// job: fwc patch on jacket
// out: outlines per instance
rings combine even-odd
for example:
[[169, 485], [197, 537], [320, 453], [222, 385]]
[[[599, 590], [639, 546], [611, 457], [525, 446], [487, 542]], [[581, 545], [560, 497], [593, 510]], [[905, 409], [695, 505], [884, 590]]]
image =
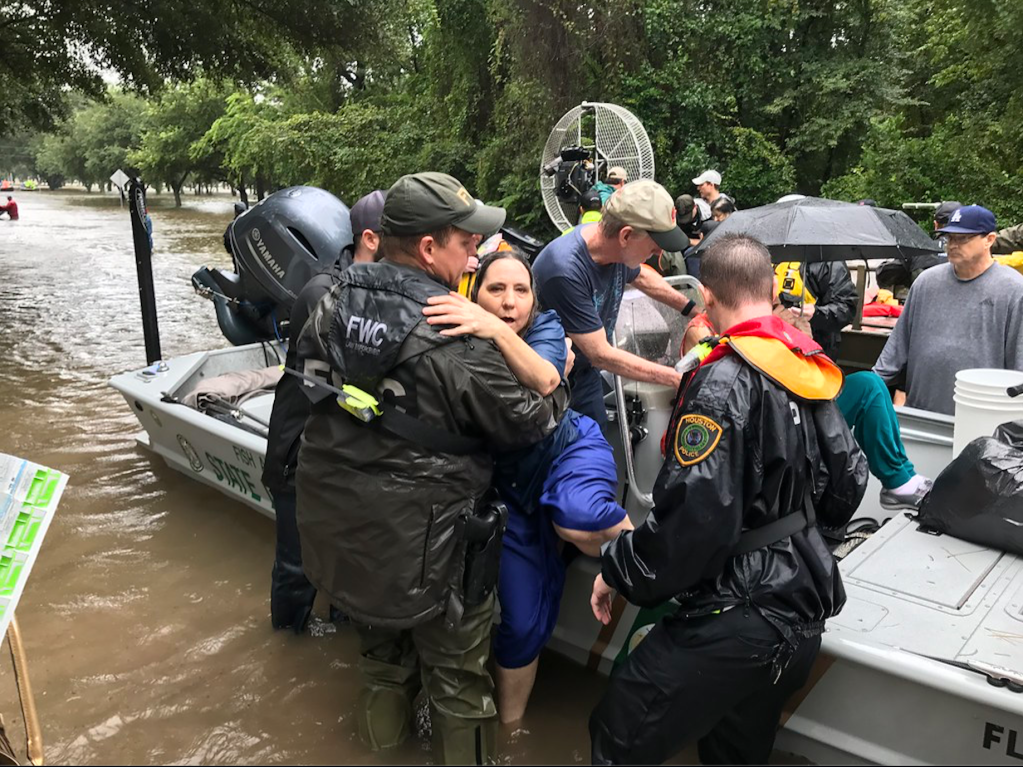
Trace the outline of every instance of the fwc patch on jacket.
[[680, 465], [689, 466], [698, 463], [706, 458], [717, 446], [722, 433], [722, 427], [712, 419], [702, 415], [694, 414], [686, 414], [681, 417], [678, 423], [674, 443], [675, 456]]

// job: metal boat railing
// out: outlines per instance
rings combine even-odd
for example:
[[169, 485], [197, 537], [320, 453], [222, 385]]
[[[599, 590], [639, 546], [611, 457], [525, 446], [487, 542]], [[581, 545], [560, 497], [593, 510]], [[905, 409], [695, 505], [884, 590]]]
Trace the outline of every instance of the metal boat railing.
[[[649, 509], [653, 507], [652, 492], [644, 492], [639, 489], [637, 482], [633, 447], [627, 415], [624, 388], [621, 377], [617, 374], [613, 376], [615, 401], [617, 412], [616, 416], [621, 440], [629, 492], [633, 499], [644, 508]], [[694, 277], [687, 275], [681, 275], [665, 278], [669, 285], [680, 291], [686, 288], [693, 289], [699, 295], [700, 282]], [[611, 343], [617, 347], [617, 337], [613, 332]], [[702, 304], [702, 298], [697, 298], [698, 304]]]

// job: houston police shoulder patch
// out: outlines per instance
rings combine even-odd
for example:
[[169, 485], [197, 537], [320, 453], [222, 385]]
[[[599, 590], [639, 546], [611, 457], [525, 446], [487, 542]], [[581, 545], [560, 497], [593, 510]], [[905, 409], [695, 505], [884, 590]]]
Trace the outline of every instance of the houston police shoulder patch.
[[714, 451], [718, 444], [722, 433], [722, 427], [712, 419], [702, 415], [694, 414], [686, 414], [681, 417], [678, 423], [674, 443], [674, 455], [681, 466], [688, 466], [701, 462]]

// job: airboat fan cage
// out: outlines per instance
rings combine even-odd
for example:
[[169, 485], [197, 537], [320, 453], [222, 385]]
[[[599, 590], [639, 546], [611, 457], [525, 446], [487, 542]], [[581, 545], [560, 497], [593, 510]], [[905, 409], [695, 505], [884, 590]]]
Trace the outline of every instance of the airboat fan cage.
[[566, 113], [554, 127], [545, 145], [541, 162], [541, 189], [545, 207], [550, 218], [559, 231], [564, 231], [577, 223], [577, 202], [558, 194], [559, 177], [543, 172], [559, 157], [562, 150], [568, 147], [581, 146], [592, 150], [594, 180], [603, 181], [611, 167], [618, 166], [625, 168], [629, 180], [644, 178], [653, 180], [655, 171], [653, 151], [648, 135], [638, 118], [628, 110], [615, 104], [584, 102]]

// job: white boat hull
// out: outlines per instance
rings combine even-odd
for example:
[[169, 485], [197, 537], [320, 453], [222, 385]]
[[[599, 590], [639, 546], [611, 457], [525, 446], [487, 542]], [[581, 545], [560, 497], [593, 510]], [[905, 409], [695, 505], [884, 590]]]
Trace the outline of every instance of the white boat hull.
[[[111, 385], [123, 395], [145, 431], [137, 437], [138, 443], [158, 454], [172, 467], [252, 507], [271, 518], [275, 517], [269, 493], [262, 483], [261, 478], [266, 452], [266, 439], [204, 414], [187, 406], [166, 401], [164, 394], [176, 395], [189, 388], [191, 381], [233, 371], [265, 366], [267, 361], [262, 344], [192, 354], [164, 362], [165, 369], [150, 375], [140, 370], [126, 373], [111, 378]], [[268, 422], [272, 401], [271, 394], [247, 405], [246, 409], [257, 410]]]

